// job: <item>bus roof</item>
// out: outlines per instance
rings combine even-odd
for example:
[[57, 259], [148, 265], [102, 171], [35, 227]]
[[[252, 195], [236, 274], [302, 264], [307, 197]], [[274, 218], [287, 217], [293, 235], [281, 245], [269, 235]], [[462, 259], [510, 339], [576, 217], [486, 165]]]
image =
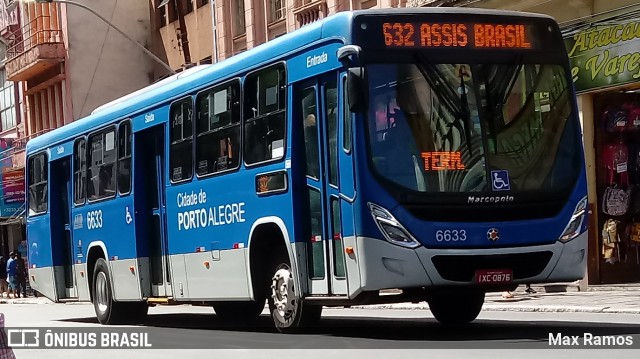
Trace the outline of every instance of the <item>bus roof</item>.
[[158, 105], [177, 98], [195, 90], [211, 85], [217, 80], [226, 78], [257, 67], [273, 60], [301, 50], [306, 45], [312, 44], [322, 39], [339, 38], [346, 40], [350, 38], [350, 25], [354, 17], [361, 15], [441, 14], [461, 14], [521, 16], [545, 18], [552, 18], [545, 15], [510, 11], [463, 8], [394, 8], [390, 9], [361, 10], [341, 12], [315, 22], [215, 64], [196, 67], [165, 79], [105, 104], [94, 110], [92, 114], [30, 140], [26, 147], [27, 154], [40, 151], [68, 141], [119, 120], [137, 115]]

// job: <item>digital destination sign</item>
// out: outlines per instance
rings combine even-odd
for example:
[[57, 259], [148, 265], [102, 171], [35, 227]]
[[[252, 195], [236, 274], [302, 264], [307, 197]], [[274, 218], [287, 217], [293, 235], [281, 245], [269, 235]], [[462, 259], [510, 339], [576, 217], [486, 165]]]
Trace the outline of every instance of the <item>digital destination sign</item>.
[[450, 152], [422, 152], [421, 156], [424, 162], [424, 170], [427, 171], [455, 170], [463, 170], [467, 167], [462, 163], [462, 156], [461, 152]]
[[385, 46], [393, 48], [450, 48], [493, 49], [534, 49], [535, 38], [533, 26], [520, 23], [498, 24], [483, 23], [427, 22], [420, 23], [408, 22], [383, 22], [381, 26]]

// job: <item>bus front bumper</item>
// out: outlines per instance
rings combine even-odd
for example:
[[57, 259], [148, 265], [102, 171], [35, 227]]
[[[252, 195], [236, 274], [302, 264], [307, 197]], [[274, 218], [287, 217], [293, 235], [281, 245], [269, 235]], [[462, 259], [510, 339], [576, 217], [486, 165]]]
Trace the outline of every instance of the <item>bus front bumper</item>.
[[351, 259], [359, 261], [359, 283], [354, 283], [358, 279], [350, 278], [350, 294], [354, 295], [361, 291], [438, 286], [477, 286], [476, 275], [477, 271], [494, 270], [506, 270], [512, 272], [512, 281], [500, 285], [511, 284], [569, 282], [584, 278], [586, 271], [586, 257], [587, 231], [582, 234], [567, 243], [557, 242], [552, 244], [521, 247], [481, 249], [432, 249], [421, 247], [414, 249], [403, 248], [378, 239], [360, 237], [356, 239], [356, 257]]

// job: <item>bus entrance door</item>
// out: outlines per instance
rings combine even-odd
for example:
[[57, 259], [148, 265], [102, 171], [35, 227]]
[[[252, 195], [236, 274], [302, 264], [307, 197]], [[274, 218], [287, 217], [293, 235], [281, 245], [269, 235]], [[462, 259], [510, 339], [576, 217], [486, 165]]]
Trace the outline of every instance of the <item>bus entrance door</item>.
[[142, 271], [149, 274], [142, 279], [143, 297], [165, 297], [172, 296], [166, 232], [165, 200], [164, 191], [164, 126], [156, 126], [149, 129], [135, 133], [134, 149], [135, 159], [134, 175], [136, 220], [136, 232], [138, 255]]
[[60, 258], [60, 263], [56, 264], [55, 269], [55, 281], [58, 299], [77, 298], [77, 292], [74, 259], [75, 258], [74, 251], [76, 247], [73, 243], [70, 225], [71, 221], [70, 206], [71, 182], [71, 157], [68, 156], [51, 162], [51, 193], [56, 195], [51, 197], [51, 219], [52, 253], [55, 258]]
[[301, 97], [298, 103], [301, 119], [304, 123], [304, 132], [306, 159], [306, 180], [308, 195], [309, 222], [306, 231], [309, 290], [310, 295], [347, 295], [347, 289], [342, 228], [340, 193], [338, 177], [338, 118], [339, 120], [337, 74], [310, 81], [304, 82], [297, 93]]

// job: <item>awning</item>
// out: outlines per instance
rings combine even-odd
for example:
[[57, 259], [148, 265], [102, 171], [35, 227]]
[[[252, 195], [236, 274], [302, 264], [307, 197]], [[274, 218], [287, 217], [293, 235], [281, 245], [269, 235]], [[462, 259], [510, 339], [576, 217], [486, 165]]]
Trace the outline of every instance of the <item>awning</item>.
[[26, 213], [26, 211], [24, 208], [14, 214], [10, 217], [0, 217], [0, 225], [25, 225], [25, 219], [24, 217]]

